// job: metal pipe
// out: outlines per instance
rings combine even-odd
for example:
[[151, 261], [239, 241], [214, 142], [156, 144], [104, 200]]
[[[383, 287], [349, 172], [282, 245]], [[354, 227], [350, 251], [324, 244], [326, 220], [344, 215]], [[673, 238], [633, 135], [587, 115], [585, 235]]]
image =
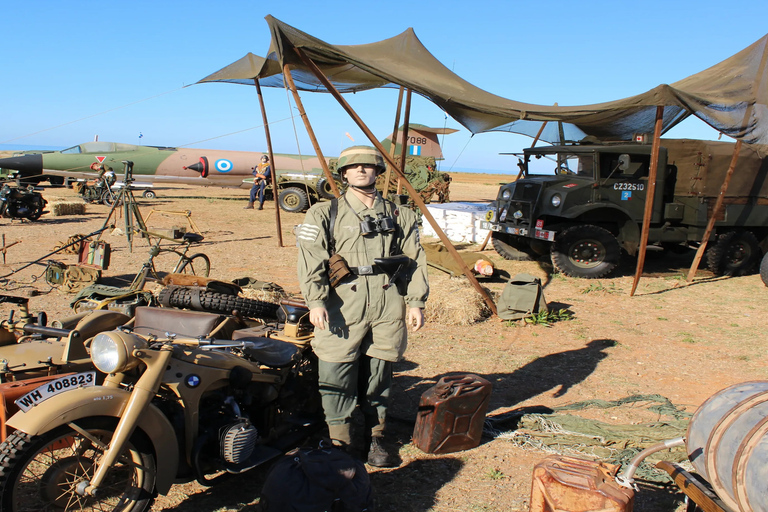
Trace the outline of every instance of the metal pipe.
[[663, 441], [642, 451], [630, 461], [630, 463], [615, 479], [618, 484], [624, 487], [633, 488], [634, 476], [641, 462], [649, 456], [660, 451], [684, 445], [685, 441], [684, 436], [672, 439]]

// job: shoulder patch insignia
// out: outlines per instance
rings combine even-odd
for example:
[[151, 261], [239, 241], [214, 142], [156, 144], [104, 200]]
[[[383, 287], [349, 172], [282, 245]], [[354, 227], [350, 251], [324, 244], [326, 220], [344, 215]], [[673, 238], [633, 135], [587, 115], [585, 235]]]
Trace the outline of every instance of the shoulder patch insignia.
[[298, 231], [297, 236], [298, 240], [305, 240], [310, 242], [314, 242], [317, 238], [320, 232], [320, 227], [315, 225], [307, 224], [301, 224]]

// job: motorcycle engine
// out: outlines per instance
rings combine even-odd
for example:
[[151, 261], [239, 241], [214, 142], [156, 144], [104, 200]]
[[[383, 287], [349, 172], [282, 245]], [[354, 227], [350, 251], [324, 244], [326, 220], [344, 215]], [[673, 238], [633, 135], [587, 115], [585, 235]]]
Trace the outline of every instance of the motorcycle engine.
[[241, 421], [236, 423], [222, 428], [221, 433], [221, 458], [230, 464], [239, 465], [244, 464], [252, 454], [258, 438], [258, 431], [253, 425], [246, 421]]

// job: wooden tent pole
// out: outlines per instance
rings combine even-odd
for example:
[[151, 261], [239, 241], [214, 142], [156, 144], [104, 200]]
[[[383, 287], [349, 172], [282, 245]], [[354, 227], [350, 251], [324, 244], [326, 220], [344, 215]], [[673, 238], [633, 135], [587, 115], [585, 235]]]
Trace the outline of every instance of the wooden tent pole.
[[484, 299], [487, 305], [494, 315], [498, 314], [496, 306], [487, 291], [481, 286], [477, 280], [429, 211], [420, 196], [400, 172], [396, 164], [370, 130], [317, 66], [298, 48], [294, 48], [296, 53], [340, 104], [366, 135], [372, 143], [403, 180], [404, 185], [423, 215], [433, 228], [465, 275]]
[[651, 155], [651, 161], [649, 173], [648, 188], [645, 201], [644, 215], [642, 227], [637, 265], [630, 296], [634, 295], [641, 275], [643, 271], [646, 249], [650, 228], [650, 223], [653, 211], [653, 207], [656, 184], [656, 180], [658, 172], [658, 160], [660, 149], [660, 140], [663, 121], [664, 106], [657, 106], [653, 141]]
[[295, 103], [300, 112], [301, 117], [322, 167], [325, 175], [331, 187], [334, 196], [339, 197], [340, 193], [323, 154], [307, 116], [294, 82], [288, 63], [283, 66], [283, 74], [286, 80], [287, 84], [293, 95]]
[[722, 207], [726, 193], [738, 159], [742, 142], [740, 138], [736, 143], [733, 153], [731, 162], [722, 185], [717, 199], [701, 241], [692, 264], [689, 270], [687, 277], [688, 282], [692, 281], [694, 277], [707, 246], [708, 241], [713, 230], [716, 219]]
[[276, 170], [270, 131], [263, 97], [258, 77], [254, 78], [254, 82], [258, 97], [262, 115], [271, 168], [271, 176], [270, 176], [274, 202], [275, 206], [275, 216], [277, 233], [278, 247], [283, 247], [280, 211], [278, 197], [278, 191], [276, 183]]
[[[405, 171], [407, 151], [407, 145], [409, 129], [410, 112], [412, 92], [410, 88], [406, 91], [406, 101], [404, 117], [403, 141], [401, 149], [400, 176], [405, 176]], [[399, 177], [398, 181], [397, 192], [399, 196], [402, 192], [403, 183], [404, 178]]]
[[[404, 87], [402, 85], [399, 90], [396, 113], [393, 132], [390, 148], [389, 150], [390, 156], [394, 156], [396, 149], [400, 115], [404, 91]], [[384, 183], [384, 198], [388, 197], [389, 193], [389, 188], [391, 176], [391, 168], [388, 164], [385, 174]]]

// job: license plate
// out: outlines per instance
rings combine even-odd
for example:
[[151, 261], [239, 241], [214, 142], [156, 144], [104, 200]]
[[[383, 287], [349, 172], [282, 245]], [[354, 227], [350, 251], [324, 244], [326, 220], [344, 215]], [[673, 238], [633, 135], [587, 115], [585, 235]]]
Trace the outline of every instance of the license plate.
[[62, 377], [48, 382], [40, 386], [14, 401], [21, 411], [26, 412], [36, 405], [62, 392], [82, 387], [89, 387], [95, 385], [96, 377], [96, 372], [92, 371]]
[[552, 231], [536, 229], [534, 233], [535, 238], [543, 240], [554, 241], [555, 233], [556, 232]]

